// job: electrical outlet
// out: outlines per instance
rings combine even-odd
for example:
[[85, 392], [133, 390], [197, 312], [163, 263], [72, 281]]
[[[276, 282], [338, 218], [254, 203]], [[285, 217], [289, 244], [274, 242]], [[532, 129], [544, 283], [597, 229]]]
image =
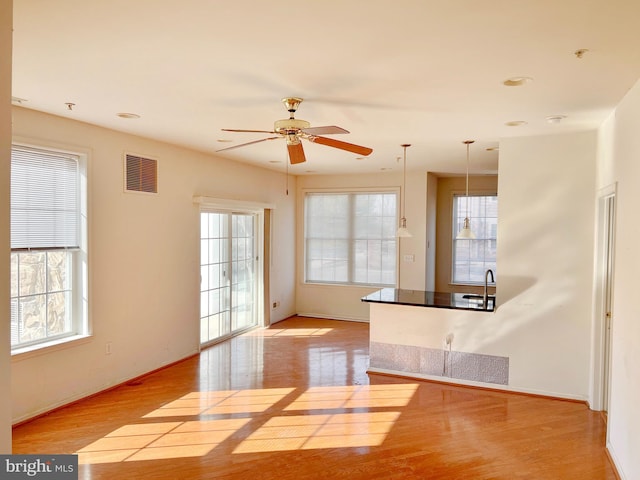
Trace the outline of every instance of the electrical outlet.
[[112, 353], [112, 342], [107, 342], [105, 346], [105, 354], [107, 355], [111, 355]]
[[445, 345], [449, 347], [450, 347], [454, 338], [454, 334], [453, 333], [449, 333], [445, 338]]
[[275, 309], [279, 307], [280, 306], [280, 302], [278, 301], [274, 301], [272, 305], [272, 308]]

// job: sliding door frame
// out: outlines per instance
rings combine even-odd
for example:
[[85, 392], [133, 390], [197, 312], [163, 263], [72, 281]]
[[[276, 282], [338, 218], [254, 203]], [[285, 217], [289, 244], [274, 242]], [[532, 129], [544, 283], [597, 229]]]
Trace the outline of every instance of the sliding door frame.
[[[204, 196], [194, 196], [194, 204], [199, 205], [198, 220], [200, 226], [201, 213], [251, 214], [256, 216], [255, 229], [255, 253], [257, 257], [255, 274], [257, 279], [256, 286], [256, 302], [255, 309], [257, 317], [257, 327], [264, 327], [270, 324], [269, 293], [270, 239], [265, 239], [265, 234], [271, 236], [271, 221], [273, 213], [274, 205], [261, 203], [230, 200]], [[200, 342], [200, 324], [198, 330], [198, 344], [201, 349], [212, 344], [225, 340], [231, 336], [222, 337], [215, 341], [209, 342], [204, 345]], [[255, 327], [251, 326], [232, 335], [238, 334]], [[202, 256], [198, 255], [199, 263]], [[200, 314], [197, 321], [200, 322]], [[200, 239], [201, 231], [198, 236]]]

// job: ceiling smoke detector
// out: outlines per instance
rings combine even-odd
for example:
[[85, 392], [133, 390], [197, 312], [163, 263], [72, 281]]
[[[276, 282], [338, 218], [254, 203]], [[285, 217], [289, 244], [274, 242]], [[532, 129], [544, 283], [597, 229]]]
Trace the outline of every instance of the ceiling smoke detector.
[[563, 119], [567, 118], [566, 115], [553, 115], [546, 117], [547, 124], [548, 123], [553, 124], [557, 124], [561, 122]]

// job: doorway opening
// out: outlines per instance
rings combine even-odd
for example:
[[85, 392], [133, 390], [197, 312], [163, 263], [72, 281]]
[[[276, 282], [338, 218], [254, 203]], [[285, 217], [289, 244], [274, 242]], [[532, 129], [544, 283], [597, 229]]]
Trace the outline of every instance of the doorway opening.
[[606, 421], [609, 409], [611, 360], [612, 355], [613, 301], [613, 291], [615, 240], [616, 184], [600, 190], [598, 197], [597, 225], [598, 229], [597, 238], [596, 281], [595, 286], [596, 290], [595, 315], [594, 374], [592, 398], [592, 409], [601, 411]]

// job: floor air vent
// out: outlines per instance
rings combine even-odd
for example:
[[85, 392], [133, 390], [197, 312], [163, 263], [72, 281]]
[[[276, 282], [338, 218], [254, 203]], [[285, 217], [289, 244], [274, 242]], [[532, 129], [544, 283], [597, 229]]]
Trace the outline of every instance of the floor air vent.
[[125, 154], [125, 190], [131, 192], [157, 193], [157, 160], [146, 158], [131, 154]]

